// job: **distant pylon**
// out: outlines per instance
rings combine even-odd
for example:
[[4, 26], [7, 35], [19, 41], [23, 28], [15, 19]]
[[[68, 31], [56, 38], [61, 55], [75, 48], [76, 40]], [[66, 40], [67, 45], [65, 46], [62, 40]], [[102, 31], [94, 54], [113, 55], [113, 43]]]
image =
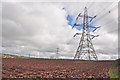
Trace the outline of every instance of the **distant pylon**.
[[29, 59], [30, 57], [30, 52], [29, 54]]
[[78, 20], [79, 17], [83, 17], [83, 21], [82, 24], [77, 24], [76, 22], [73, 26], [74, 29], [75, 26], [84, 27], [82, 29], [82, 33], [77, 33], [73, 36], [75, 37], [77, 35], [81, 35], [81, 37], [78, 48], [77, 49], [76, 53], [74, 57], [74, 59], [82, 59], [93, 60], [97, 60], [98, 58], [96, 54], [95, 50], [92, 43], [92, 39], [95, 37], [98, 37], [100, 35], [91, 35], [90, 32], [94, 32], [96, 29], [100, 28], [100, 26], [98, 27], [94, 27], [89, 25], [96, 16], [92, 17], [88, 16], [87, 9], [87, 7], [84, 8], [84, 13], [82, 16], [81, 13], [77, 16], [76, 20]]
[[56, 59], [58, 59], [59, 49], [60, 48], [57, 48], [56, 53]]

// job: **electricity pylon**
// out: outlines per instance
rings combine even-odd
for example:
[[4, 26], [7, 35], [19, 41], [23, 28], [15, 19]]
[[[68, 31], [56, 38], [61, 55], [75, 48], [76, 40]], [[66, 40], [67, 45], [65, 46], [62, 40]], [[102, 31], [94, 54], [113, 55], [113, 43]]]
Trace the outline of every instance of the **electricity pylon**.
[[56, 53], [56, 59], [58, 59], [59, 49], [60, 48], [57, 48]]
[[81, 15], [81, 13], [77, 16], [76, 20], [78, 20], [80, 16], [81, 17], [83, 18], [83, 20], [82, 24], [75, 23], [73, 26], [73, 28], [76, 26], [82, 27], [82, 33], [77, 33], [72, 37], [75, 37], [77, 35], [81, 35], [81, 37], [78, 48], [77, 49], [76, 53], [74, 57], [74, 59], [82, 59], [93, 60], [97, 60], [98, 59], [94, 48], [92, 43], [92, 39], [99, 36], [100, 35], [91, 35], [90, 32], [92, 32], [96, 31], [96, 29], [100, 28], [100, 26], [96, 27], [90, 26], [90, 24], [92, 21], [96, 16], [92, 17], [88, 16], [87, 9], [87, 7], [84, 8], [84, 13], [85, 14]]

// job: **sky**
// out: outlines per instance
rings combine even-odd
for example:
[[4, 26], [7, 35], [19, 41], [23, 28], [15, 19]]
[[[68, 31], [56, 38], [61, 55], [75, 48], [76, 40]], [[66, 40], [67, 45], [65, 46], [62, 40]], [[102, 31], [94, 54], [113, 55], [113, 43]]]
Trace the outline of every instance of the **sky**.
[[[108, 2], [76, 2], [27, 2], [21, 1], [21, 2], [13, 0], [14, 1], [10, 2], [6, 0], [6, 2], [2, 2], [2, 34], [0, 38], [2, 38], [2, 53], [18, 55], [23, 56], [29, 56], [39, 58], [55, 58], [56, 56], [56, 51], [58, 47], [59, 49], [59, 58], [69, 59], [73, 59], [74, 55], [75, 55], [78, 45], [81, 36], [76, 36], [74, 39], [73, 37], [75, 33], [81, 32], [81, 28], [76, 28], [72, 29], [72, 25], [75, 23], [75, 19], [79, 13], [83, 13], [85, 5], [88, 9], [88, 15], [93, 16], [97, 16], [93, 21], [91, 25], [94, 26], [100, 26], [102, 27], [94, 32], [95, 33], [91, 32], [89, 33], [100, 36], [92, 40], [97, 55], [99, 60], [110, 60], [117, 59], [118, 57], [118, 7], [117, 2], [112, 2], [114, 1]], [[78, 21], [82, 23], [82, 20]]]

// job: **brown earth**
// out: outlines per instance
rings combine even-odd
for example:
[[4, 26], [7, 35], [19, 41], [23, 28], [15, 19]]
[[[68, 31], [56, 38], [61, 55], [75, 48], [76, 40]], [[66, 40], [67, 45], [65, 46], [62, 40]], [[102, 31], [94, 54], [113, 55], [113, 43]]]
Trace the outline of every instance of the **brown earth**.
[[2, 77], [5, 78], [109, 78], [108, 72], [111, 66], [112, 62], [113, 61], [91, 61], [75, 60], [63, 60], [47, 59], [19, 59], [9, 58], [5, 58], [3, 59], [2, 60]]

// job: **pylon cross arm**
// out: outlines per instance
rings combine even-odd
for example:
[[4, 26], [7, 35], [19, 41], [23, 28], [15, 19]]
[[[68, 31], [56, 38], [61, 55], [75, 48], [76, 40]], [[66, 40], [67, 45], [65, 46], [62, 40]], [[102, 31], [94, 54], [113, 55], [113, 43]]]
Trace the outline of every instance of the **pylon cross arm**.
[[94, 39], [94, 38], [100, 36], [98, 35], [90, 35], [92, 38], [90, 39]]
[[81, 35], [83, 33], [77, 33], [72, 37], [76, 37], [76, 35]]
[[80, 26], [80, 27], [84, 25], [85, 24], [77, 24], [75, 23], [72, 28], [72, 29], [76, 26]]

